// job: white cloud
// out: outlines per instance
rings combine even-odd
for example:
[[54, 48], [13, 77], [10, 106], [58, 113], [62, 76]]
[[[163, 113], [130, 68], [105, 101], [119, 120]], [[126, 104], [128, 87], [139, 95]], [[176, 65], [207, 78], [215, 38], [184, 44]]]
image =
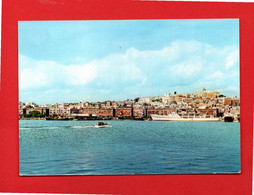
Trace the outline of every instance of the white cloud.
[[228, 69], [234, 66], [238, 63], [239, 59], [239, 51], [237, 50], [233, 50], [235, 51], [230, 52], [226, 58], [225, 61], [226, 65], [226, 69]]
[[70, 65], [62, 64], [52, 61], [37, 61], [21, 55], [19, 56], [20, 78], [20, 90], [27, 90], [37, 89], [42, 91], [41, 95], [46, 91], [54, 89], [69, 91], [68, 93], [82, 95], [85, 97], [95, 96], [94, 93], [98, 96], [111, 95], [117, 98], [124, 95], [128, 98], [133, 95], [161, 95], [160, 92], [164, 93], [169, 90], [177, 87], [179, 89], [201, 89], [205, 87], [209, 89], [226, 88], [229, 86], [237, 85], [235, 89], [237, 91], [239, 84], [239, 61], [238, 48], [233, 46], [228, 46], [221, 48], [195, 41], [186, 41], [180, 40], [172, 43], [166, 47], [156, 50], [141, 50], [134, 48], [130, 48], [124, 53], [115, 53], [101, 59], [95, 60], [85, 64], [72, 64]]
[[59, 86], [60, 87], [71, 85], [83, 85], [88, 83], [92, 81], [96, 78], [97, 74], [95, 67], [89, 64], [81, 65], [72, 65], [68, 66], [57, 63], [53, 61], [39, 61], [33, 60], [25, 56], [19, 55], [19, 66], [20, 64], [19, 73], [19, 86], [21, 90], [38, 89], [42, 88], [45, 89], [53, 89]]
[[93, 81], [96, 77], [97, 76], [97, 72], [96, 68], [92, 65], [90, 64], [86, 64], [88, 65], [76, 65], [66, 66], [62, 66], [63, 70], [63, 75], [67, 82], [72, 85], [84, 85], [88, 83]]
[[49, 84], [48, 81], [46, 74], [43, 72], [38, 71], [40, 70], [25, 69], [21, 71], [20, 72], [19, 77], [20, 89], [29, 89], [34, 87], [38, 87], [36, 88], [47, 86]]
[[203, 66], [201, 62], [201, 58], [199, 56], [194, 58], [193, 57], [189, 57], [191, 58], [187, 60], [173, 66], [169, 68], [169, 71], [175, 75], [178, 75], [179, 77], [186, 78], [193, 77], [198, 74], [199, 74], [202, 67]]
[[214, 80], [223, 78], [224, 75], [223, 74], [221, 71], [217, 71], [213, 73], [206, 78], [209, 80]]

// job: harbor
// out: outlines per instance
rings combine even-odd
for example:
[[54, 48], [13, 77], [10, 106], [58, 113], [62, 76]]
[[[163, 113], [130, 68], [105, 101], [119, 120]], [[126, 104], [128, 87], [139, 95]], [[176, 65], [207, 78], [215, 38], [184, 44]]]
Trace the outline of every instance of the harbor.
[[97, 101], [91, 102], [85, 101], [77, 103], [70, 103], [39, 105], [33, 102], [26, 102], [28, 103], [19, 102], [19, 119], [29, 119], [56, 120], [64, 121], [65, 120], [152, 120], [175, 121], [215, 121], [236, 122], [240, 122], [240, 99], [235, 96], [231, 97], [227, 97], [215, 91], [208, 91], [204, 88], [203, 90], [190, 93], [179, 93], [175, 91], [172, 93], [166, 93], [162, 96], [136, 97], [132, 99], [114, 101], [110, 100], [104, 101]]
[[204, 90], [190, 93], [166, 93], [160, 96], [138, 97], [132, 99], [113, 101], [114, 100], [70, 103], [39, 105], [33, 102], [19, 103], [20, 172], [20, 176], [65, 175], [123, 175], [146, 174], [209, 174], [213, 173], [224, 174], [232, 173], [236, 174], [240, 172], [240, 99], [235, 96], [227, 97], [218, 92]]
[[20, 131], [20, 174], [24, 176], [47, 175], [114, 175], [153, 174], [191, 174], [222, 173], [238, 173], [240, 170], [240, 123], [208, 122], [195, 122], [185, 121], [181, 122], [173, 121], [169, 122], [159, 121], [148, 121], [118, 120], [106, 121], [110, 125], [105, 128], [96, 128], [95, 126], [100, 121], [59, 121], [33, 120], [19, 120]]

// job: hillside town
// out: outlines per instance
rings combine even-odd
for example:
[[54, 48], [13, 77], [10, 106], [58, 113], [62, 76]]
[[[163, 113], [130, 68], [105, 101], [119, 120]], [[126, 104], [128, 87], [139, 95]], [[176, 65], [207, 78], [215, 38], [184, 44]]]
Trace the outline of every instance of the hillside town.
[[192, 115], [206, 117], [218, 117], [222, 118], [226, 116], [230, 116], [235, 120], [240, 120], [240, 99], [235, 96], [233, 97], [226, 97], [218, 92], [213, 92], [203, 89], [202, 91], [198, 91], [191, 93], [180, 93], [176, 92], [171, 93], [167, 93], [161, 96], [153, 97], [135, 97], [137, 98], [118, 101], [107, 101], [87, 102], [87, 101], [76, 103], [67, 103], [48, 105], [38, 105], [32, 102], [24, 103], [19, 101], [19, 119], [26, 119], [37, 118], [51, 120], [105, 120], [118, 119], [149, 120], [152, 114], [161, 115], [167, 115], [172, 113], [176, 113], [180, 116], [188, 116]]

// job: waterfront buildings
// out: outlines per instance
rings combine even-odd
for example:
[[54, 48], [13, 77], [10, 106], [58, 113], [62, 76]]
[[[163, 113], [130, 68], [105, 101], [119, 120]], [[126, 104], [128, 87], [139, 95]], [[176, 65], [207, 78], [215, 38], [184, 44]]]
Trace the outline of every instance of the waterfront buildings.
[[218, 117], [222, 117], [229, 114], [236, 118], [240, 117], [240, 99], [236, 97], [226, 97], [218, 92], [211, 92], [204, 89], [202, 91], [198, 91], [191, 93], [186, 93], [178, 94], [176, 91], [172, 93], [167, 93], [163, 96], [151, 97], [138, 97], [133, 100], [116, 101], [94, 102], [65, 103], [61, 104], [45, 105], [37, 105], [34, 103], [19, 103], [19, 118], [27, 117], [30, 112], [35, 111], [40, 112], [43, 116], [52, 117], [77, 117], [85, 119], [90, 118], [115, 118], [138, 119], [150, 118], [151, 114], [167, 115], [171, 113], [176, 113], [180, 115], [194, 115]]

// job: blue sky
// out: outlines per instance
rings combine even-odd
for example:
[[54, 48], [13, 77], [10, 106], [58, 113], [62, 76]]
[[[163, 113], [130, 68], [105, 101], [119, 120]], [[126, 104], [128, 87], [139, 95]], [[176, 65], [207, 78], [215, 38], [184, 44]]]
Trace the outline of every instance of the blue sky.
[[206, 88], [211, 91], [216, 90], [228, 96], [239, 95], [239, 21], [235, 19], [204, 20], [135, 20], [101, 21], [25, 21], [19, 22], [19, 99], [24, 102], [33, 101], [39, 104], [46, 104], [68, 102], [115, 100], [147, 96], [160, 96], [167, 92], [177, 91], [182, 92], [190, 92]]

